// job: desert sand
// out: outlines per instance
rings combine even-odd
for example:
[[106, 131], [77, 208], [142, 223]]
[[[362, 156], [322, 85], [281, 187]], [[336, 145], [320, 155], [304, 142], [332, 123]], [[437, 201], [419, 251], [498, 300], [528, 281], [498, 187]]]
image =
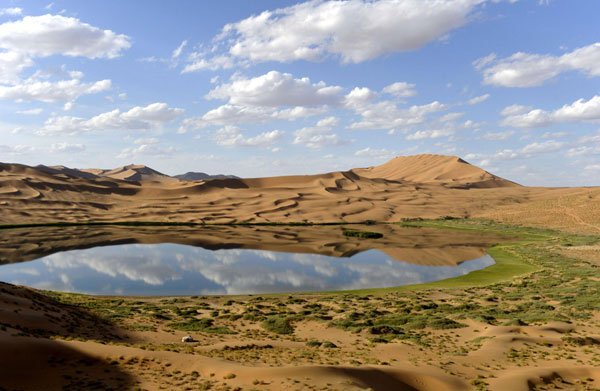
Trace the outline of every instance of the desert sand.
[[[591, 390], [600, 388], [600, 310], [596, 301], [600, 282], [597, 237], [600, 231], [600, 188], [533, 188], [518, 185], [450, 156], [422, 155], [397, 158], [380, 166], [316, 175], [245, 179], [233, 178], [181, 181], [140, 165], [111, 170], [73, 169], [64, 167], [36, 168], [14, 164], [0, 164], [0, 225], [72, 222], [118, 222], [129, 221], [210, 223], [363, 222], [367, 220], [391, 223], [413, 218], [484, 217], [500, 222], [558, 229], [563, 232], [534, 231], [539, 240], [506, 249], [535, 271], [488, 285], [340, 294], [179, 297], [95, 297], [52, 293], [0, 283], [0, 390], [120, 389], [143, 390], [177, 389], [248, 390], [490, 390], [505, 391], [543, 389]], [[157, 235], [157, 227], [73, 227], [12, 228], [0, 230], [1, 263], [21, 262], [57, 251], [106, 244], [171, 242], [213, 248], [228, 246], [251, 249], [256, 241], [275, 251], [314, 252], [342, 257], [364, 249], [366, 243], [339, 236], [340, 226], [317, 226], [313, 232], [286, 226], [250, 226], [172, 227]], [[446, 242], [441, 234], [421, 228], [414, 235], [394, 236], [394, 225], [369, 225], [368, 230], [385, 233], [378, 247], [393, 257], [411, 259], [411, 246], [443, 247]], [[433, 253], [434, 264], [455, 265], [470, 256], [459, 245], [443, 256]], [[489, 229], [477, 220], [448, 221], [460, 228]], [[479, 232], [465, 232], [465, 243], [483, 239]], [[184, 335], [193, 335], [195, 342], [181, 343]], [[432, 260], [414, 257], [414, 263], [428, 264]], [[489, 236], [489, 244], [503, 242], [502, 238]], [[487, 245], [474, 250], [480, 255]], [[503, 240], [514, 240], [514, 232]]]
[[[545, 188], [525, 187], [495, 176], [456, 157], [437, 155], [418, 155], [396, 158], [380, 166], [314, 175], [243, 179], [231, 178], [194, 181], [180, 181], [144, 166], [132, 165], [111, 170], [95, 169], [76, 170], [60, 166], [35, 168], [22, 165], [0, 163], [0, 224], [20, 224], [62, 222], [82, 222], [147, 221], [208, 223], [311, 222], [361, 222], [367, 220], [383, 222], [398, 222], [405, 218], [472, 217], [491, 217], [499, 221], [537, 223], [562, 229], [586, 231], [599, 218], [600, 190], [596, 188]], [[572, 197], [581, 198], [583, 205], [594, 205], [592, 215], [588, 210], [570, 206]]]

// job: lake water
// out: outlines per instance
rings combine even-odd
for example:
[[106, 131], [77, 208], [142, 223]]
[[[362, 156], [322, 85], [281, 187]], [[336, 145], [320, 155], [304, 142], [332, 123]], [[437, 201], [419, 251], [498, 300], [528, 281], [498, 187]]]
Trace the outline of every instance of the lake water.
[[[172, 240], [156, 239], [169, 242], [149, 244], [114, 244], [152, 236], [150, 231], [135, 232], [131, 228], [120, 231], [93, 230], [78, 233], [79, 242], [69, 241], [71, 247], [65, 245], [59, 238], [69, 237], [66, 230], [45, 241], [32, 234], [14, 247], [22, 251], [10, 252], [5, 248], [10, 238], [5, 240], [4, 253], [13, 258], [15, 253], [30, 261], [0, 265], [0, 281], [43, 289], [101, 295], [159, 296], [165, 295], [247, 294], [343, 290], [391, 287], [440, 280], [461, 275], [490, 266], [495, 262], [484, 250], [483, 244], [459, 233], [447, 243], [442, 240], [439, 231], [386, 230], [387, 240], [350, 239], [329, 230], [327, 234], [338, 235], [325, 242], [319, 233], [305, 232], [300, 229], [284, 229], [287, 236], [283, 238], [281, 228], [275, 233], [266, 229], [234, 232], [219, 230], [210, 233], [181, 229], [169, 231]], [[246, 239], [232, 245], [232, 235], [245, 234]], [[176, 241], [188, 243], [191, 239], [194, 245], [171, 242]], [[33, 251], [44, 249], [44, 245], [53, 250]]]

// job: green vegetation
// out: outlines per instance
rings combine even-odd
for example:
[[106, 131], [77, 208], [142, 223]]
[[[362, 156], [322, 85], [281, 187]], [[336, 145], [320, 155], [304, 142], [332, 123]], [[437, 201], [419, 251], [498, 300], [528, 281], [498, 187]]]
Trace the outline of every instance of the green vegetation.
[[291, 320], [289, 317], [277, 316], [269, 316], [261, 325], [263, 328], [274, 333], [281, 334], [293, 334], [295, 328], [291, 324]]
[[194, 319], [184, 322], [177, 322], [167, 323], [166, 326], [172, 329], [184, 331], [197, 331], [209, 333], [220, 334], [237, 334], [231, 330], [226, 327], [213, 327], [214, 320], [209, 318], [202, 318], [200, 319]]
[[342, 233], [346, 236], [350, 237], [367, 238], [377, 239], [378, 238], [382, 238], [384, 235], [380, 233], [375, 232], [365, 231], [354, 230], [344, 229]]

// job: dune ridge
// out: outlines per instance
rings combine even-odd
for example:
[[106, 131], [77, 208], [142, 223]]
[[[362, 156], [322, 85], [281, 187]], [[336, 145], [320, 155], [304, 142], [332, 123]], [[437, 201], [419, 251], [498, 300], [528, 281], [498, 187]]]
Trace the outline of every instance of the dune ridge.
[[582, 189], [537, 188], [521, 186], [491, 174], [454, 156], [428, 155], [399, 157], [379, 166], [320, 174], [257, 178], [233, 178], [211, 179], [188, 182], [169, 177], [145, 166], [132, 165], [112, 170], [86, 169], [80, 171], [98, 178], [75, 177], [55, 167], [51, 170], [4, 163], [0, 164], [0, 204], [3, 212], [0, 218], [0, 224], [100, 221], [168, 221], [205, 223], [312, 222], [342, 222], [354, 223], [370, 220], [385, 222], [398, 222], [405, 218], [473, 217], [486, 216], [503, 207], [520, 206], [577, 193]]

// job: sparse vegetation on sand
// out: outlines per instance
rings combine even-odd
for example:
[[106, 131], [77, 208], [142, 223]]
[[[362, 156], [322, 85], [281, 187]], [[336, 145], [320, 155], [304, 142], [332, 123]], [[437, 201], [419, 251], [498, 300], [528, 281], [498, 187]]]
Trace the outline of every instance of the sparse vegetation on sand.
[[[415, 389], [459, 389], [506, 390], [537, 383], [539, 389], [576, 385], [578, 390], [592, 390], [600, 387], [600, 338], [599, 265], [592, 260], [569, 258], [570, 249], [596, 247], [600, 237], [572, 234], [543, 229], [504, 225], [485, 220], [452, 219], [444, 220], [405, 221], [406, 225], [504, 234], [515, 239], [491, 248], [489, 252], [498, 261], [494, 266], [453, 279], [400, 288], [287, 295], [203, 296], [166, 298], [110, 298], [48, 292], [33, 295], [26, 289], [4, 286], [0, 294], [1, 305], [10, 316], [2, 317], [0, 333], [19, 335], [20, 340], [38, 343], [49, 338], [69, 345], [72, 338], [92, 350], [101, 348], [113, 368], [131, 376], [142, 390], [163, 387], [170, 389], [263, 390], [292, 389], [352, 390], [369, 387], [375, 390], [407, 388], [406, 384]], [[65, 314], [75, 311], [92, 314], [91, 321], [113, 329], [111, 333], [91, 333], [99, 327], [85, 323], [65, 323], [65, 332], [60, 332], [35, 318], [35, 323], [27, 323], [27, 312], [17, 308], [32, 308], [51, 317], [56, 326], [69, 319]], [[181, 344], [181, 337], [190, 334], [197, 343]]]

